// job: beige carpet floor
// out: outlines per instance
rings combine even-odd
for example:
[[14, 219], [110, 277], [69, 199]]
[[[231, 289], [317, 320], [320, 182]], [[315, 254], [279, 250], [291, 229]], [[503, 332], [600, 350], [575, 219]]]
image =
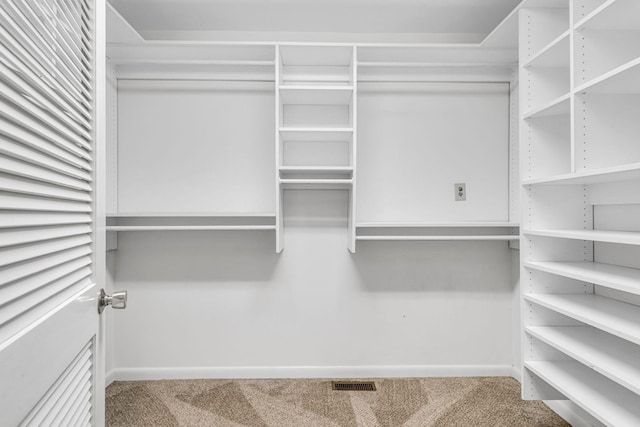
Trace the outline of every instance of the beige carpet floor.
[[377, 391], [332, 391], [330, 380], [197, 380], [115, 382], [108, 387], [106, 393], [106, 423], [108, 427], [166, 426], [279, 427], [344, 427], [359, 426], [400, 427], [489, 426], [493, 427], [536, 426], [569, 426], [542, 403], [520, 400], [520, 384], [511, 378], [475, 377], [471, 378], [435, 378], [381, 379], [375, 380]]

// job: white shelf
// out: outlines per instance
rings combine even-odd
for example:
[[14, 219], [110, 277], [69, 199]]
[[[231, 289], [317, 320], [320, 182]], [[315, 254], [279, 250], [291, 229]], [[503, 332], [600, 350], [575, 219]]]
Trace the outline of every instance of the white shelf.
[[168, 225], [164, 226], [147, 226], [143, 225], [131, 226], [107, 226], [106, 231], [187, 231], [250, 231], [271, 230], [275, 230], [275, 225], [243, 225], [215, 226], [193, 225], [195, 226], [172, 226]]
[[550, 327], [530, 326], [526, 328], [526, 332], [612, 380], [640, 395], [640, 347], [627, 341], [616, 338], [609, 334], [587, 326], [556, 326]]
[[308, 141], [319, 142], [323, 141], [332, 142], [337, 142], [342, 141], [347, 142], [352, 139], [354, 129], [351, 127], [326, 128], [320, 127], [280, 127], [279, 130], [282, 141], [287, 142], [299, 142]]
[[524, 113], [523, 117], [525, 120], [545, 117], [552, 116], [565, 115], [569, 115], [570, 111], [570, 94], [565, 94], [541, 106], [531, 110]]
[[418, 235], [411, 236], [407, 235], [378, 235], [364, 236], [356, 236], [356, 240], [361, 241], [512, 241], [519, 240], [519, 235]]
[[348, 105], [351, 101], [353, 94], [353, 86], [339, 86], [317, 85], [282, 85], [279, 87], [281, 100], [283, 104], [314, 105]]
[[631, 268], [594, 262], [527, 262], [524, 264], [527, 268], [545, 272], [569, 278], [596, 284], [602, 286], [634, 294], [640, 295], [640, 270]]
[[628, 390], [614, 383], [590, 369], [577, 362], [552, 362], [530, 361], [525, 363], [525, 367], [545, 381], [603, 423], [609, 426], [621, 427], [626, 426], [630, 427], [637, 426], [640, 421], [640, 397], [632, 393]]
[[640, 179], [640, 163], [634, 163], [623, 165], [593, 170], [553, 176], [542, 178], [532, 179], [523, 181], [523, 185], [534, 185], [538, 184], [545, 185], [584, 185], [614, 182], [636, 179]]
[[355, 227], [362, 228], [399, 228], [397, 227], [405, 228], [430, 228], [471, 227], [500, 227], [515, 228], [519, 227], [519, 223], [505, 222], [494, 222], [487, 221], [483, 222], [365, 222], [357, 223]]
[[536, 229], [534, 230], [524, 230], [523, 234], [531, 236], [535, 236], [552, 237], [569, 239], [593, 241], [609, 243], [627, 244], [634, 245], [640, 245], [640, 232], [616, 231], [592, 230], [576, 230], [562, 229], [558, 230], [542, 229]]
[[636, 344], [640, 344], [640, 307], [593, 294], [526, 294], [524, 299], [557, 312]]
[[519, 240], [518, 224], [506, 222], [464, 222], [454, 223], [412, 222], [365, 222], [356, 224], [356, 240], [365, 241], [514, 241]]
[[570, 30], [566, 31], [543, 48], [522, 65], [525, 68], [567, 68], [567, 73], [569, 66], [570, 40]]
[[640, 3], [636, 0], [608, 0], [576, 24], [576, 30], [589, 29], [621, 30], [636, 29], [640, 30]]
[[353, 183], [353, 179], [280, 179], [279, 181], [282, 189], [350, 189]]
[[575, 93], [586, 94], [640, 94], [640, 58], [636, 58], [604, 74], [589, 81], [575, 89]]
[[108, 214], [106, 230], [115, 232], [130, 231], [246, 231], [275, 230], [275, 214], [252, 212], [243, 213], [217, 212], [212, 213], [196, 212], [191, 213], [183, 212], [170, 213], [166, 212], [147, 212], [143, 213], [118, 213]]
[[279, 169], [281, 176], [290, 175], [327, 175], [344, 176], [353, 174], [353, 167], [343, 166], [345, 167], [339, 166], [281, 166]]

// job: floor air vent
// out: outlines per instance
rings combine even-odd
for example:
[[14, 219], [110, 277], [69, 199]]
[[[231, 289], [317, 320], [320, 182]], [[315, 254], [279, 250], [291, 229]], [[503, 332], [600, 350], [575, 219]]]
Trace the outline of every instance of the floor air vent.
[[349, 391], [376, 391], [375, 382], [337, 382], [333, 381], [332, 384], [332, 390]]

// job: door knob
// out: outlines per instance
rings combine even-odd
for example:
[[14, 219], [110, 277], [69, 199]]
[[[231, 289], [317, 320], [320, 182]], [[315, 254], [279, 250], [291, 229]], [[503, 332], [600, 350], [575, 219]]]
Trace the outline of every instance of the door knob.
[[100, 293], [98, 300], [98, 310], [101, 315], [105, 307], [111, 305], [113, 309], [125, 309], [127, 302], [127, 291], [118, 291], [114, 292], [111, 296], [107, 295], [103, 288], [102, 290], [101, 288]]

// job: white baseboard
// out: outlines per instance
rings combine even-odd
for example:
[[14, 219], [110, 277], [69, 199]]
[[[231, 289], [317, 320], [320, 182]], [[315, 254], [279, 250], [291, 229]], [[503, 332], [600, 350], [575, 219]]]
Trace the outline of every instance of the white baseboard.
[[107, 374], [107, 384], [113, 381], [126, 381], [172, 379], [244, 379], [277, 378], [387, 378], [394, 377], [398, 378], [415, 377], [459, 377], [482, 376], [513, 376], [513, 367], [509, 365], [428, 365], [424, 366], [295, 366], [265, 367], [171, 367], [149, 368], [115, 368]]
[[115, 381], [116, 370], [114, 369], [113, 369], [106, 373], [105, 378], [105, 387], [109, 386], [109, 385]]
[[575, 427], [604, 427], [604, 424], [603, 424], [572, 402], [567, 400], [554, 400], [550, 401], [544, 401], [544, 403], [572, 426]]

